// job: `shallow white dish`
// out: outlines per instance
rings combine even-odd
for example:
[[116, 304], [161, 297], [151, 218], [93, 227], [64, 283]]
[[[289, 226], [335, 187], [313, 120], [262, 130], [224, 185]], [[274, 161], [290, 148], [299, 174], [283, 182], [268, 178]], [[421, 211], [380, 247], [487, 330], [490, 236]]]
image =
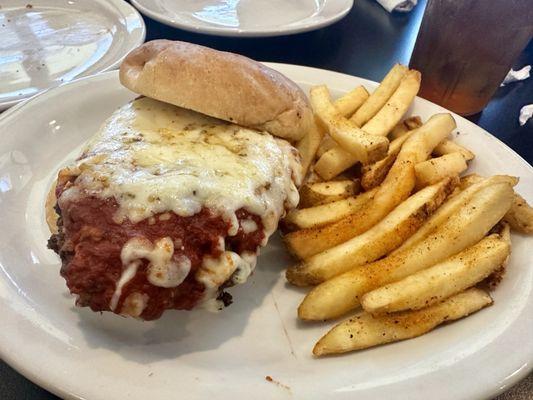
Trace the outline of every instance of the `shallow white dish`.
[[299, 33], [324, 27], [333, 23], [344, 17], [352, 7], [355, 0], [203, 0], [132, 0], [132, 4], [144, 14], [151, 18], [170, 26], [190, 31], [225, 36], [275, 36]]
[[2, 0], [1, 4], [0, 21], [0, 110], [7, 108], [46, 89], [82, 76], [86, 76], [116, 68], [129, 51], [143, 43], [145, 36], [145, 26], [141, 16], [132, 6], [122, 0]]
[[[246, 398], [253, 392], [253, 399], [387, 399], [391, 398], [468, 400], [490, 398], [508, 387], [531, 371], [533, 359], [533, 297], [532, 238], [513, 234], [513, 252], [506, 277], [493, 295], [496, 304], [468, 318], [438, 329], [419, 338], [337, 357], [314, 360], [311, 354], [312, 345], [332, 324], [302, 324], [296, 320], [296, 308], [304, 293], [287, 285], [282, 272], [290, 261], [279, 240], [275, 237], [263, 251], [255, 273], [246, 284], [231, 289], [236, 303], [218, 315], [199, 310], [191, 312], [167, 312], [160, 321], [142, 323], [106, 313], [102, 315], [75, 308], [59, 272], [60, 263], [55, 254], [46, 248], [48, 233], [44, 220], [43, 203], [48, 188], [59, 166], [76, 156], [80, 146], [113, 110], [136, 96], [119, 85], [117, 71], [79, 80], [48, 91], [6, 112], [0, 119], [0, 218], [3, 228], [0, 232], [0, 314], [3, 318], [0, 333], [0, 357], [34, 382], [63, 397], [89, 400], [166, 398], [209, 399]], [[506, 173], [522, 177], [517, 189], [528, 199], [533, 199], [533, 169], [509, 148], [480, 128], [456, 115], [459, 134], [457, 140], [477, 152], [471, 169], [481, 174]], [[269, 64], [308, 89], [311, 84], [326, 83], [336, 96], [360, 84], [374, 89], [374, 82], [333, 72], [298, 66]], [[412, 111], [424, 119], [444, 109], [417, 97]], [[280, 384], [265, 380], [269, 375]]]

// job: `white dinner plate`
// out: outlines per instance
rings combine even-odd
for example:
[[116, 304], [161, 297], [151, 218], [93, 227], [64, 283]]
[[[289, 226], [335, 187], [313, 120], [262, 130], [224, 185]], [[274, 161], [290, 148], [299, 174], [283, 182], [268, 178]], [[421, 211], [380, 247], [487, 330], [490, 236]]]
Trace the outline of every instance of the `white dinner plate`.
[[344, 17], [352, 7], [355, 0], [206, 0], [132, 0], [132, 4], [147, 16], [170, 26], [190, 31], [225, 36], [275, 36], [299, 33], [324, 27], [333, 23]]
[[143, 43], [145, 36], [145, 27], [141, 16], [132, 6], [122, 0], [1, 0], [0, 5], [0, 110], [7, 108], [44, 90], [79, 77], [86, 76], [116, 68], [129, 51]]
[[[493, 396], [524, 377], [533, 366], [533, 297], [532, 238], [513, 233], [513, 252], [505, 279], [493, 294], [495, 304], [467, 318], [439, 328], [418, 338], [335, 357], [313, 359], [311, 350], [316, 340], [330, 328], [331, 323], [304, 324], [296, 320], [296, 309], [305, 291], [288, 286], [282, 273], [291, 262], [277, 237], [262, 252], [256, 272], [246, 284], [230, 289], [236, 302], [218, 315], [200, 310], [189, 312], [169, 311], [156, 322], [141, 322], [107, 313], [101, 314], [75, 308], [59, 272], [59, 258], [45, 246], [49, 234], [43, 217], [45, 196], [58, 168], [76, 156], [80, 146], [114, 110], [136, 96], [119, 84], [117, 71], [78, 80], [50, 90], [6, 112], [0, 119], [0, 273], [0, 357], [34, 382], [63, 397], [93, 400], [126, 399], [262, 399], [276, 400], [289, 399], [346, 399], [475, 400]], [[527, 198], [533, 200], [533, 170], [525, 161], [493, 136], [461, 117], [455, 116], [458, 126], [458, 141], [477, 153], [470, 169], [484, 175], [504, 173], [521, 177], [517, 190]], [[270, 64], [308, 90], [310, 84], [328, 84], [336, 97], [361, 83], [371, 90], [377, 86], [373, 82], [333, 72], [298, 66]], [[426, 118], [445, 109], [417, 97], [411, 112]]]

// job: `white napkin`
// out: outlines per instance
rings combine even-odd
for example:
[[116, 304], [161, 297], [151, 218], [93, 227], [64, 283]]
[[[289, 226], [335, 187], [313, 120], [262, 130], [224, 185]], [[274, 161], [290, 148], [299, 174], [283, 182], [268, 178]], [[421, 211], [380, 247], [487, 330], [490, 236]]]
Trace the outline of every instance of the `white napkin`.
[[515, 71], [516, 70], [511, 69], [506, 76], [500, 86], [505, 86], [506, 84], [518, 81], [524, 80], [530, 77], [530, 75], [531, 65], [527, 65], [525, 66], [519, 70]]
[[520, 126], [523, 126], [533, 115], [533, 104], [529, 104], [522, 107], [520, 111], [519, 122]]
[[408, 12], [412, 10], [414, 6], [416, 6], [418, 0], [377, 0], [378, 3], [389, 12], [395, 11], [402, 12]]

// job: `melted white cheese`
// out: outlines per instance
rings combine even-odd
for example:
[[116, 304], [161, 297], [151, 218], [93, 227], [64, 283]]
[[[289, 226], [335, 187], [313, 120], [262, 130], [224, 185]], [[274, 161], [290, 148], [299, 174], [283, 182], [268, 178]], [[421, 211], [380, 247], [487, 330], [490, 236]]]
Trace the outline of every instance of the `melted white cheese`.
[[245, 271], [246, 278], [234, 282], [239, 284], [245, 282], [253, 267], [251, 263], [245, 260], [237, 253], [229, 251], [225, 251], [219, 258], [208, 257], [204, 257], [202, 264], [195, 276], [197, 281], [203, 284], [205, 288], [204, 299], [202, 303], [202, 307], [210, 311], [220, 311], [223, 307], [223, 303], [216, 299], [219, 287], [225, 282], [237, 271]]
[[255, 231], [259, 228], [258, 227], [256, 223], [253, 219], [247, 219], [240, 222], [244, 233], [247, 234]]
[[242, 208], [261, 216], [267, 238], [272, 234], [285, 211], [296, 206], [298, 201], [297, 186], [301, 180], [301, 168], [296, 150], [286, 141], [275, 138], [267, 133], [246, 129], [148, 98], [141, 98], [117, 110], [105, 123], [99, 132], [88, 144], [77, 166], [81, 172], [76, 181], [76, 186], [94, 195], [105, 198], [114, 197], [120, 206], [115, 219], [121, 221], [126, 218], [138, 222], [153, 215], [170, 211], [182, 216], [192, 216], [205, 206], [218, 214], [231, 224], [230, 235], [236, 234], [238, 227], [235, 211]]
[[[182, 255], [174, 257], [174, 244], [171, 238], [165, 237], [153, 243], [144, 238], [133, 238], [124, 244], [121, 251], [121, 260], [123, 267], [123, 271], [116, 285], [110, 304], [110, 310], [115, 310], [122, 294], [123, 287], [136, 275], [138, 268], [141, 264], [143, 258], [149, 261], [147, 269], [147, 279], [152, 285], [167, 288], [176, 287], [184, 281], [190, 271], [191, 263], [189, 259]], [[140, 307], [141, 301], [138, 297], [130, 299], [130, 306], [125, 303], [123, 307], [129, 308], [134, 307], [134, 311], [123, 311], [123, 313], [134, 316], [135, 310]], [[145, 304], [148, 299], [144, 299]]]
[[244, 252], [240, 255], [242, 262], [238, 266], [233, 275], [232, 279], [235, 284], [241, 284], [245, 282], [251, 274], [255, 267], [257, 258], [257, 254], [250, 252]]
[[168, 288], [176, 287], [184, 281], [191, 269], [191, 263], [190, 259], [183, 255], [178, 255], [174, 261], [170, 261], [165, 264], [153, 264], [150, 269], [148, 275], [148, 279], [152, 285]]
[[138, 317], [141, 315], [145, 308], [149, 299], [149, 295], [136, 292], [132, 292], [134, 293], [129, 294], [124, 301], [120, 311], [121, 315], [125, 316]]
[[169, 288], [176, 287], [184, 281], [190, 271], [191, 263], [189, 259], [183, 255], [174, 256], [174, 243], [170, 237], [165, 237], [153, 243], [144, 238], [131, 238], [123, 247], [121, 253], [121, 259], [124, 267], [141, 259], [145, 259], [149, 261], [147, 269], [147, 279], [152, 285], [160, 287]]
[[128, 264], [125, 269], [123, 269], [121, 276], [117, 282], [113, 295], [110, 302], [110, 308], [113, 312], [115, 310], [122, 294], [122, 290], [125, 284], [135, 277], [138, 268], [140, 264], [140, 261], [136, 261]]

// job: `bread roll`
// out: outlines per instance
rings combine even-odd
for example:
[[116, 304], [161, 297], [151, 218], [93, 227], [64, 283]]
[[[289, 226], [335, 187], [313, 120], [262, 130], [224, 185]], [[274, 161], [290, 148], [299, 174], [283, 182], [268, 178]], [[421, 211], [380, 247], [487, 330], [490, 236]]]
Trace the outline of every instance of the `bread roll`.
[[305, 135], [312, 123], [312, 113], [305, 94], [295, 83], [276, 71], [248, 58], [238, 55], [184, 42], [164, 40], [155, 40], [144, 44], [128, 54], [120, 68], [120, 80], [123, 85], [137, 93], [246, 127], [267, 131], [274, 135], [295, 142]]

